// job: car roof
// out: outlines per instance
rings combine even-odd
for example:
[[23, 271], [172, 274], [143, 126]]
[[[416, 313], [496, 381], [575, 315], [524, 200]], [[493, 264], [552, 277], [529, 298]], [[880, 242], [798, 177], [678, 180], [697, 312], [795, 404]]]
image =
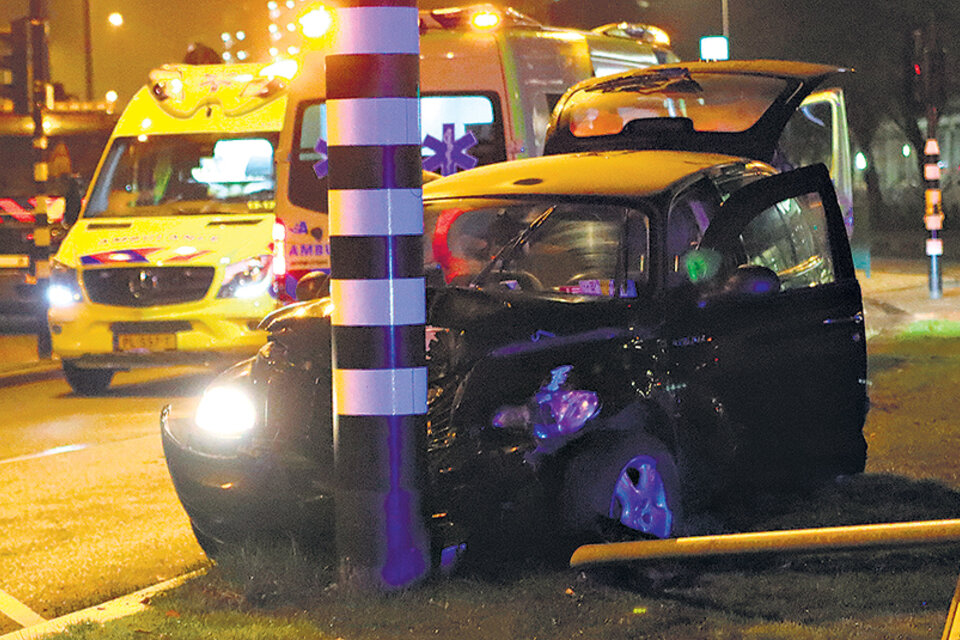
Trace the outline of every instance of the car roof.
[[674, 149], [726, 153], [769, 161], [783, 128], [802, 101], [826, 78], [848, 69], [824, 64], [775, 60], [737, 60], [712, 62], [680, 62], [649, 67], [581, 81], [566, 91], [558, 102], [548, 127], [545, 154], [592, 150], [625, 149]]
[[627, 151], [588, 152], [539, 157], [492, 164], [480, 167], [435, 180], [423, 186], [424, 200], [469, 197], [518, 197], [540, 195], [584, 195], [640, 197], [655, 194], [706, 169], [749, 162], [742, 158], [718, 154], [675, 151]]

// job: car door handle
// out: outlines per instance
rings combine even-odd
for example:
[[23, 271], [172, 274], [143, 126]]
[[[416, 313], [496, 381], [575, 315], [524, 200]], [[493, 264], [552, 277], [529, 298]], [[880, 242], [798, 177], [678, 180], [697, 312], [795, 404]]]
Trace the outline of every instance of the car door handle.
[[864, 320], [863, 312], [861, 311], [851, 316], [836, 318], [828, 318], [822, 321], [824, 325], [836, 325], [853, 324], [858, 325], [863, 324]]

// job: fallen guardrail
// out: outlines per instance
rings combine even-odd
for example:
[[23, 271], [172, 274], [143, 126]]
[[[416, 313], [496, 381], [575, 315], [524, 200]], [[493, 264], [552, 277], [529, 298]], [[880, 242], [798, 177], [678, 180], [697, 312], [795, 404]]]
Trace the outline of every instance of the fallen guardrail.
[[[769, 531], [584, 545], [576, 549], [570, 559], [570, 567], [586, 567], [625, 562], [779, 552], [801, 552], [905, 546], [953, 542], [960, 542], [960, 519], [906, 522], [790, 530]], [[941, 640], [960, 640], [960, 620], [957, 615], [960, 608], [960, 577], [948, 613], [946, 623]]]

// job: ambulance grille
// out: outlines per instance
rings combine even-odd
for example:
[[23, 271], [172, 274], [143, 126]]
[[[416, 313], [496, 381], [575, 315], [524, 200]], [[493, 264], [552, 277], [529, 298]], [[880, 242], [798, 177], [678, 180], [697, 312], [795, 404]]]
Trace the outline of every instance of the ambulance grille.
[[197, 301], [203, 299], [209, 290], [215, 274], [215, 267], [145, 267], [90, 269], [83, 271], [83, 282], [91, 302], [116, 306], [135, 307], [162, 306]]

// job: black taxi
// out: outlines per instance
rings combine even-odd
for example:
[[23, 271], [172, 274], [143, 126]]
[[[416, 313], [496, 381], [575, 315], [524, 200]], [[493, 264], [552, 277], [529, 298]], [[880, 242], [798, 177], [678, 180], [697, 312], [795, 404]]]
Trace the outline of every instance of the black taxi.
[[[726, 498], [863, 470], [867, 452], [862, 430], [868, 406], [862, 303], [841, 210], [828, 170], [822, 164], [785, 170], [775, 159], [777, 134], [807, 94], [836, 68], [802, 63], [753, 62], [742, 68], [676, 64], [587, 81], [570, 90], [557, 104], [545, 156], [477, 168], [423, 185], [429, 383], [423, 495], [437, 563], [506, 533], [544, 530], [580, 540], [645, 536], [662, 538], [697, 532], [696, 514], [717, 508]], [[203, 394], [194, 420], [174, 420], [166, 408], [161, 419], [165, 455], [175, 486], [202, 545], [209, 553], [252, 536], [287, 534], [331, 541], [334, 440], [331, 403], [329, 297], [278, 309], [262, 323], [271, 336], [257, 356], [226, 371]]]

